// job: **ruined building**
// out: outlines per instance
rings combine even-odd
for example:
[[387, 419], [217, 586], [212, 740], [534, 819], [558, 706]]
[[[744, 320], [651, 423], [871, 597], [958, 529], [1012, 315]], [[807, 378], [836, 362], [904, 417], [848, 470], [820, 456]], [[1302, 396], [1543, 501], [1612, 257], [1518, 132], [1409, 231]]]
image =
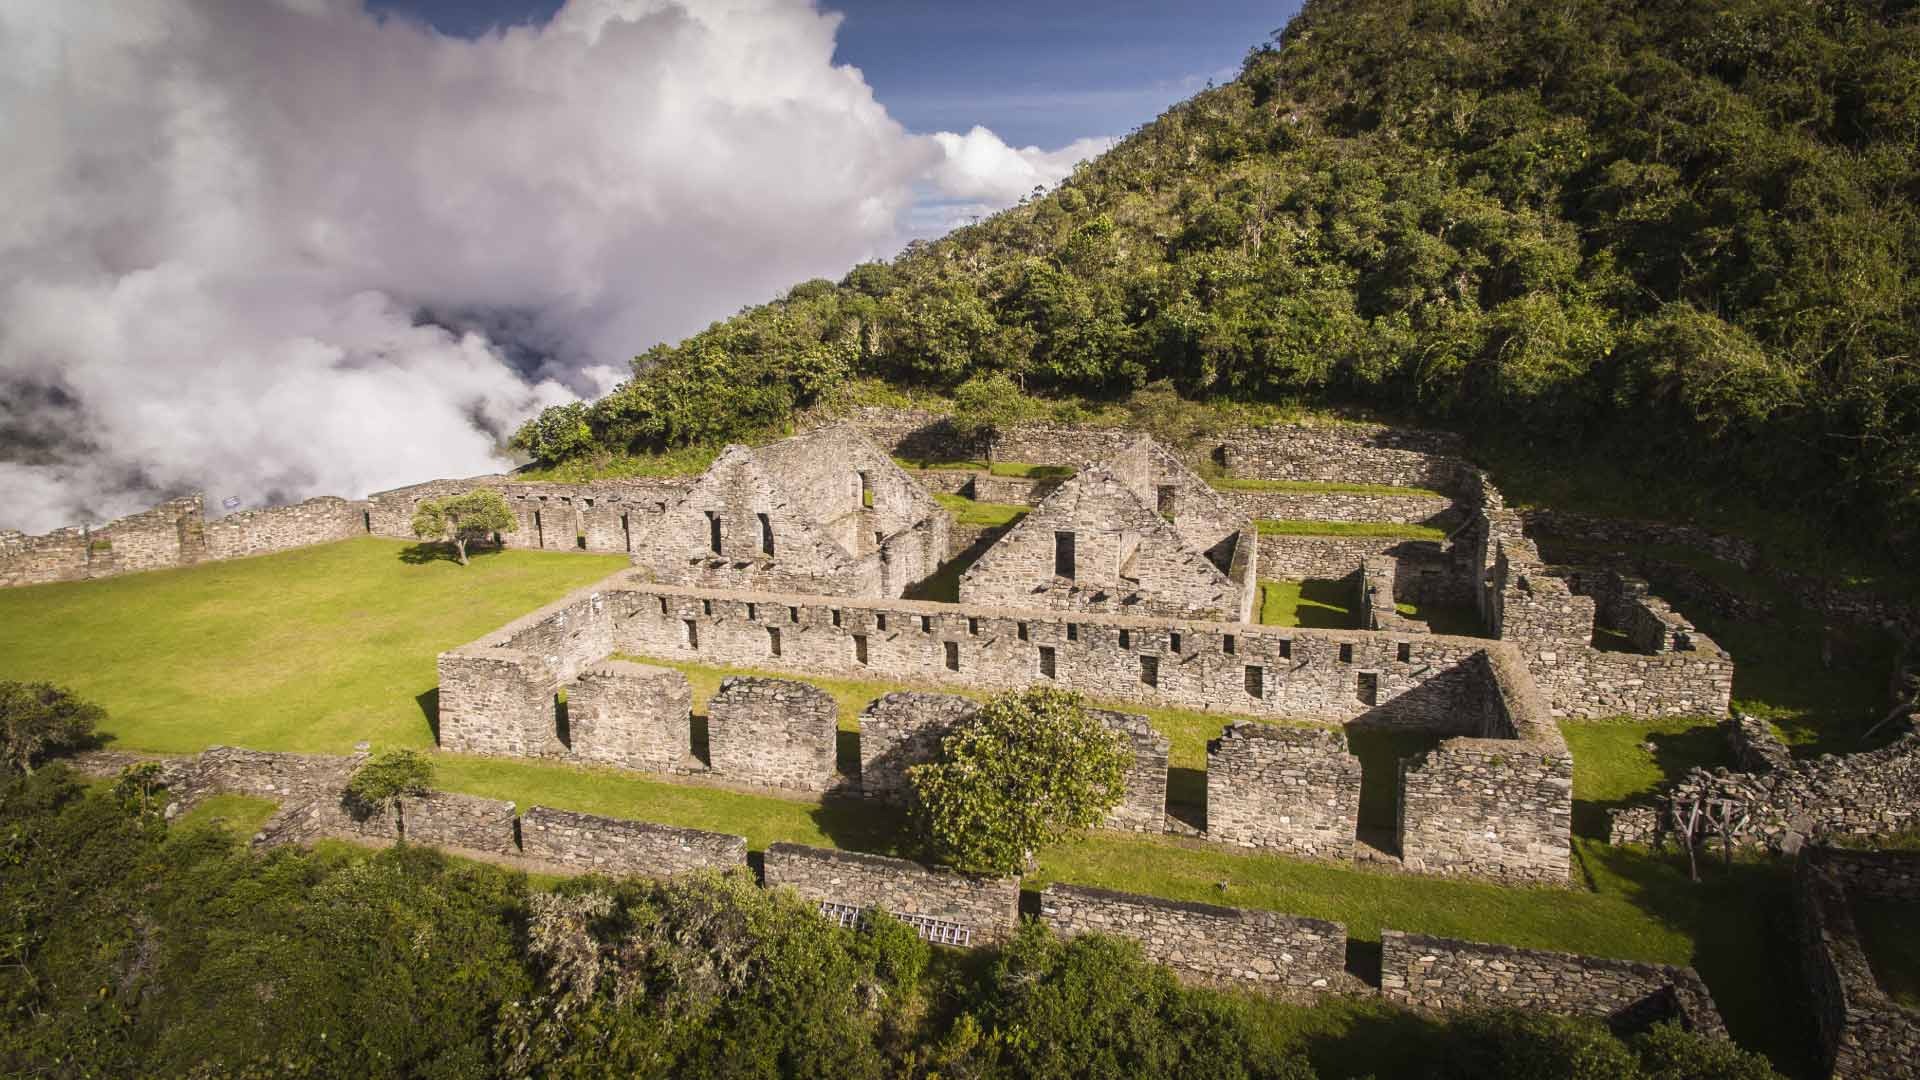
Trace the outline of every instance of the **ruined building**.
[[1255, 581], [1257, 533], [1251, 522], [1162, 446], [1141, 435], [1096, 464], [1088, 465], [1053, 491], [966, 571], [958, 585], [961, 603], [1233, 620], [1249, 620], [1258, 589]]
[[931, 575], [946, 557], [952, 517], [863, 433], [849, 425], [837, 425], [756, 448], [731, 444], [634, 545], [635, 563], [651, 570], [657, 581], [681, 585], [882, 598], [899, 597], [909, 586]]

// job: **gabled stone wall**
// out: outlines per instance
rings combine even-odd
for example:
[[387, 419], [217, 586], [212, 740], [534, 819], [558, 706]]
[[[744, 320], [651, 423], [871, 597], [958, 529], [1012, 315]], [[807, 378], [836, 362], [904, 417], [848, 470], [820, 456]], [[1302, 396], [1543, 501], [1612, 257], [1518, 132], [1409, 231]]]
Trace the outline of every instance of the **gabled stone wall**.
[[713, 774], [735, 781], [806, 791], [826, 791], [836, 781], [837, 704], [829, 694], [804, 682], [730, 675], [707, 704], [709, 758]]
[[534, 806], [520, 818], [521, 848], [526, 857], [606, 874], [664, 877], [692, 871], [746, 867], [747, 842], [745, 837]]
[[1346, 732], [1336, 729], [1280, 726], [1240, 722], [1227, 726], [1219, 738], [1209, 742], [1206, 775], [1206, 837], [1211, 840], [1312, 858], [1347, 860], [1353, 853], [1362, 781], [1362, 763], [1347, 751]]
[[1040, 898], [1041, 920], [1067, 939], [1084, 933], [1103, 933], [1138, 941], [1147, 960], [1169, 967], [1190, 980], [1211, 984], [1246, 985], [1303, 996], [1357, 991], [1360, 984], [1345, 973], [1346, 929], [1339, 923], [1263, 911], [1193, 903], [1057, 883], [1047, 886]]
[[1725, 1026], [1704, 983], [1692, 968], [1607, 959], [1582, 955], [1472, 942], [1382, 930], [1382, 996], [1391, 1003], [1434, 1010], [1509, 1008], [1602, 1019], [1622, 1031], [1640, 1031], [1658, 1022], [1672, 1020], [1693, 1031], [1725, 1038]]
[[1018, 925], [1019, 878], [978, 876], [881, 856], [778, 842], [767, 847], [762, 868], [768, 888], [791, 887], [804, 899], [863, 909], [876, 908], [899, 917], [926, 917], [954, 924], [972, 931], [972, 944], [979, 945], [1006, 940]]

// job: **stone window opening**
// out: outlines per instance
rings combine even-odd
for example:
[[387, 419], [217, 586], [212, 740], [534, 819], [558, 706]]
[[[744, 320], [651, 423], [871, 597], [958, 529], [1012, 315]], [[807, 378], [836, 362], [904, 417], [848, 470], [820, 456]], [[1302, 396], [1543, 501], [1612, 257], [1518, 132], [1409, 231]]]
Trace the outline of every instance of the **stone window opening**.
[[932, 617], [927, 615], [919, 616], [921, 632], [930, 633], [934, 630]]
[[1290, 659], [1292, 652], [1292, 643], [1290, 639], [1281, 639], [1277, 644], [1277, 653], [1280, 659]]
[[945, 666], [947, 670], [955, 672], [960, 671], [960, 661], [959, 644], [955, 641], [947, 641], [943, 643]]
[[583, 506], [590, 508], [594, 505], [594, 498], [588, 497], [583, 499]]
[[860, 665], [865, 666], [869, 664], [868, 640], [866, 635], [857, 634], [852, 636], [854, 657], [856, 662]]
[[1024, 642], [1029, 640], [1029, 631], [1028, 624], [1024, 621], [1016, 623], [1017, 640]]
[[1050, 680], [1056, 678], [1056, 653], [1054, 648], [1042, 645], [1039, 649], [1039, 675]]
[[756, 513], [760, 536], [760, 547], [763, 554], [770, 557], [775, 554], [775, 546], [774, 531], [767, 513]]
[[1079, 639], [1079, 625], [1076, 623], [1068, 623], [1066, 627], [1067, 635], [1068, 642], [1077, 642]]
[[363, 512], [363, 522], [365, 527], [365, 531], [370, 534], [373, 532], [371, 524], [371, 517], [370, 512]]
[[887, 630], [887, 615], [884, 613], [877, 613], [875, 621], [876, 629], [883, 632]]
[[567, 691], [562, 689], [554, 694], [554, 704], [555, 736], [562, 746], [571, 749], [571, 739], [570, 720]]
[[1176, 512], [1176, 487], [1172, 485], [1158, 485], [1157, 490], [1157, 510], [1166, 520], [1171, 521], [1175, 520]]
[[1339, 660], [1343, 663], [1351, 663], [1353, 659], [1353, 645], [1350, 643], [1344, 643], [1339, 646]]
[[1405, 642], [1397, 643], [1397, 659], [1401, 662], [1410, 662], [1411, 652], [1411, 648], [1410, 643]]
[[704, 599], [701, 601], [703, 614], [709, 616], [713, 614], [712, 599]]
[[831, 625], [836, 628], [842, 627], [842, 610], [837, 608], [830, 610]]
[[1264, 668], [1257, 665], [1249, 665], [1245, 667], [1244, 682], [1246, 693], [1251, 697], [1258, 699], [1264, 696]]
[[800, 620], [800, 609], [796, 606], [788, 606], [789, 622], [794, 624], [798, 624]]
[[1139, 656], [1140, 666], [1140, 680], [1143, 685], [1150, 687], [1159, 687], [1159, 664], [1157, 656], [1146, 654]]
[[782, 642], [780, 629], [773, 627], [767, 627], [769, 655], [776, 658], [782, 657]]
[[665, 615], [669, 613], [668, 609], [669, 607], [667, 598], [661, 595], [658, 599], [660, 614]]
[[1358, 672], [1356, 688], [1358, 697], [1362, 704], [1370, 706], [1377, 705], [1379, 696], [1379, 677], [1377, 672], [1371, 671]]
[[620, 519], [623, 536], [624, 547], [627, 552], [632, 553], [632, 535], [631, 530], [630, 515], [623, 512]]
[[1237, 639], [1235, 635], [1231, 634], [1225, 634], [1222, 639], [1222, 652], [1226, 655], [1235, 655], [1237, 652]]
[[699, 646], [699, 636], [697, 623], [691, 619], [683, 619], [682, 623], [683, 631], [683, 643], [687, 648], [697, 650]]
[[757, 621], [757, 604], [753, 602], [748, 602], [746, 606], [747, 614], [748, 621]]
[[1054, 536], [1054, 576], [1072, 581], [1075, 577], [1075, 534], [1070, 531], [1055, 531]]
[[1170, 633], [1169, 639], [1170, 651], [1177, 654], [1181, 651], [1181, 643], [1182, 639], [1181, 635], [1177, 630]]
[[[705, 512], [708, 525], [709, 550], [714, 554], [722, 554], [723, 549], [722, 545], [723, 539], [721, 518], [718, 512], [710, 510]], [[536, 512], [536, 522], [539, 517]]]
[[968, 617], [967, 622], [967, 631], [970, 636], [978, 636], [980, 629], [979, 619], [976, 617]]
[[870, 473], [862, 471], [856, 474], [856, 483], [862, 508], [869, 509], [874, 508], [874, 494]]
[[583, 532], [576, 534], [576, 545], [578, 550], [587, 550], [587, 538]]
[[1131, 634], [1130, 630], [1124, 628], [1119, 630], [1118, 635], [1119, 647], [1123, 649], [1127, 649], [1131, 648]]
[[536, 509], [533, 513], [533, 519], [534, 529], [536, 536], [536, 547], [541, 548], [545, 548], [544, 539], [544, 530], [542, 516], [542, 512]]

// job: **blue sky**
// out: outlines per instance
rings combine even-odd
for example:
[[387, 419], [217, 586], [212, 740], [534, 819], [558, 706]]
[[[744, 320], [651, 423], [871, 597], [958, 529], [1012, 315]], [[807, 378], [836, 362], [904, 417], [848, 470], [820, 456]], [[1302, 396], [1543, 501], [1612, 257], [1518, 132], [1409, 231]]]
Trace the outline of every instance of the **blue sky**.
[[[1298, 2], [1259, 3], [1242, 0], [1009, 2], [1005, 0], [826, 0], [821, 6], [843, 13], [836, 60], [859, 67], [881, 103], [911, 131], [962, 131], [984, 124], [1011, 145], [1056, 148], [1082, 137], [1123, 135], [1214, 80], [1230, 79], [1247, 51], [1297, 12]], [[471, 36], [498, 25], [544, 22], [560, 5], [558, 0], [368, 0], [371, 8], [411, 13], [449, 34]]]

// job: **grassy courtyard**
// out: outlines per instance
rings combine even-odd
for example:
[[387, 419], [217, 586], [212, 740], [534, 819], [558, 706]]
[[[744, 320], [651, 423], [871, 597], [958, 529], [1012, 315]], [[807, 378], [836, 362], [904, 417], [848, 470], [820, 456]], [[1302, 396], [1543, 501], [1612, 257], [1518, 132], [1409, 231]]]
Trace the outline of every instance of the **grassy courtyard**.
[[1350, 580], [1320, 579], [1271, 579], [1259, 581], [1260, 595], [1256, 619], [1261, 624], [1286, 627], [1349, 629], [1359, 626], [1352, 608], [1356, 599], [1356, 588]]
[[[122, 748], [186, 752], [217, 743], [306, 751], [343, 751], [362, 738], [381, 746], [429, 746], [435, 655], [619, 567], [622, 559], [534, 552], [488, 553], [464, 569], [399, 542], [365, 539], [258, 558], [101, 581], [0, 591], [0, 678], [45, 678], [72, 685], [110, 709], [108, 728]], [[1805, 1039], [1790, 953], [1751, 948], [1790, 922], [1785, 871], [1764, 862], [1709, 867], [1706, 882], [1694, 886], [1672, 861], [1594, 842], [1599, 814], [1709, 754], [1697, 724], [1568, 726], [1576, 760], [1576, 885], [1570, 889], [1512, 888], [1277, 858], [1168, 836], [1087, 835], [1043, 851], [1031, 888], [1055, 880], [1338, 919], [1364, 947], [1385, 927], [1631, 958], [1692, 963], [1702, 970], [1742, 1041], [1782, 1053]], [[778, 839], [880, 852], [902, 851], [900, 821], [891, 811], [858, 802], [793, 800], [661, 778], [550, 763], [437, 754], [438, 785], [449, 790], [746, 835], [757, 850]], [[1203, 788], [1204, 745], [1230, 717], [1189, 711], [1145, 710], [1172, 742], [1172, 798], [1191, 803]], [[1368, 764], [1363, 816], [1377, 825], [1389, 821], [1393, 760], [1417, 745], [1354, 746]], [[259, 800], [223, 799], [203, 806], [194, 817], [250, 833], [270, 810]], [[816, 679], [841, 702], [841, 727], [852, 729], [858, 710], [893, 684]], [[725, 672], [678, 665], [689, 674], [702, 703]]]
[[1260, 536], [1329, 536], [1399, 538], [1429, 540], [1441, 540], [1447, 535], [1444, 530], [1426, 525], [1389, 522], [1353, 522], [1262, 518], [1254, 521]]
[[216, 743], [316, 752], [342, 752], [363, 738], [381, 746], [432, 746], [428, 714], [437, 683], [434, 656], [627, 565], [624, 557], [508, 550], [481, 552], [465, 568], [410, 543], [371, 537], [265, 556], [86, 582], [0, 590], [0, 678], [60, 682], [108, 707], [116, 749], [188, 753]]

